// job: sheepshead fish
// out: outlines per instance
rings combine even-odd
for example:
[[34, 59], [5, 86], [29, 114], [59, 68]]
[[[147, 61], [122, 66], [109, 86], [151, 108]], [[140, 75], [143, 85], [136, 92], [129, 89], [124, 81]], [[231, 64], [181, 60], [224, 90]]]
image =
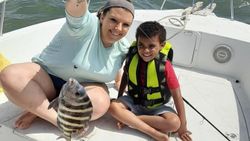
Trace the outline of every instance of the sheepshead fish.
[[58, 98], [54, 100], [50, 103], [49, 108], [58, 106], [57, 112], [58, 112], [57, 122], [58, 128], [64, 133], [63, 137], [67, 139], [67, 141], [70, 141], [72, 137], [76, 137], [83, 136], [89, 126], [88, 124], [91, 118], [91, 115], [93, 110], [91, 102], [83, 86], [79, 84], [79, 83], [76, 79], [70, 78], [63, 86], [60, 92], [60, 94]]

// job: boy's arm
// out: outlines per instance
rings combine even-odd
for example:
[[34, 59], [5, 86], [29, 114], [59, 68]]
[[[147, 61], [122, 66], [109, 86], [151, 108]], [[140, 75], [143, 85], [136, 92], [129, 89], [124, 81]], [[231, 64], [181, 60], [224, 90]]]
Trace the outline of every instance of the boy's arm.
[[190, 141], [192, 140], [190, 136], [188, 136], [192, 133], [187, 130], [187, 126], [185, 110], [184, 104], [181, 93], [180, 88], [175, 88], [177, 89], [171, 89], [170, 91], [174, 101], [178, 115], [180, 119], [181, 123], [181, 125], [179, 129], [178, 128], [178, 133], [181, 139], [186, 141]]
[[170, 91], [172, 95], [176, 108], [176, 109], [178, 113], [178, 115], [181, 121], [181, 124], [186, 127], [186, 118], [184, 104], [183, 100], [181, 95], [180, 88], [175, 88], [177, 89], [171, 89]]
[[66, 0], [65, 8], [66, 10], [71, 16], [76, 17], [80, 17], [84, 15], [88, 7], [87, 4], [87, 0]]
[[168, 88], [170, 88], [170, 91], [174, 101], [177, 112], [181, 122], [181, 125], [179, 129], [178, 128], [178, 133], [180, 137], [183, 141], [190, 141], [192, 140], [190, 136], [188, 136], [192, 133], [187, 130], [187, 125], [185, 111], [183, 99], [182, 97], [180, 88], [179, 83], [177, 79], [173, 68], [170, 62], [168, 61], [167, 60], [165, 67], [166, 72], [165, 76], [168, 83]]
[[118, 91], [119, 90], [122, 78], [123, 73], [123, 69], [121, 68], [118, 72], [115, 79], [115, 87]]

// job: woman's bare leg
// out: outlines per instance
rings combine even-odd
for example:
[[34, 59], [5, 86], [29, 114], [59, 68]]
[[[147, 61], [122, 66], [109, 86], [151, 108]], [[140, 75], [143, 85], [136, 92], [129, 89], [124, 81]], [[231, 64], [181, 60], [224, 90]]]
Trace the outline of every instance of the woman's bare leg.
[[93, 108], [93, 114], [92, 112], [91, 120], [95, 120], [99, 118], [105, 114], [107, 112], [110, 105], [110, 98], [108, 94], [108, 90], [105, 84], [93, 83], [84, 83], [83, 86], [85, 87], [86, 91], [91, 101]]
[[32, 123], [37, 117], [36, 115], [30, 112], [25, 111], [15, 122], [15, 123], [14, 127], [20, 129], [25, 129], [29, 128]]
[[113, 101], [110, 106], [109, 111], [113, 117], [120, 121], [121, 122], [138, 130], [146, 134], [147, 134], [158, 141], [168, 141], [168, 136], [165, 134], [159, 131], [158, 131], [150, 126], [146, 123], [140, 119], [134, 114], [125, 107], [122, 103], [115, 101]]
[[32, 122], [36, 117], [36, 115], [48, 121], [54, 125], [56, 125], [56, 121], [57, 115], [56, 111], [52, 108], [48, 110], [49, 103], [48, 99], [53, 99], [55, 96], [55, 90], [52, 82], [49, 76], [38, 64], [32, 63], [23, 63], [17, 64], [10, 65], [3, 70], [0, 74], [0, 78], [1, 84], [5, 91], [5, 93], [9, 100], [15, 104], [28, 111], [18, 119], [15, 124], [16, 128], [28, 128]]

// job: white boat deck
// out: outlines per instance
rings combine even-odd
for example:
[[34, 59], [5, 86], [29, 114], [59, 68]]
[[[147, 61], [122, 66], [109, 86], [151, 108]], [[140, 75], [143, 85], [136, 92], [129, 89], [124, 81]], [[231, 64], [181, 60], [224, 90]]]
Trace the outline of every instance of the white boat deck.
[[[177, 63], [182, 64], [189, 68], [183, 68], [175, 65], [175, 70], [180, 83], [183, 97], [197, 109], [195, 110], [189, 105], [185, 103], [186, 112], [188, 125], [188, 129], [192, 132], [192, 137], [194, 141], [248, 141], [250, 132], [246, 125], [250, 125], [249, 120], [250, 115], [249, 98], [249, 89], [248, 85], [250, 84], [249, 66], [246, 60], [249, 60], [249, 45], [247, 41], [249, 36], [244, 36], [245, 42], [237, 42], [239, 38], [243, 38], [237, 35], [237, 40], [232, 40], [215, 35], [202, 32], [185, 32], [171, 41], [175, 44], [176, 55], [174, 59]], [[46, 47], [65, 21], [65, 19], [59, 19], [44, 23], [17, 30], [13, 32], [7, 33], [0, 37], [0, 52], [13, 63], [30, 61], [31, 57], [40, 52], [45, 47]], [[33, 140], [44, 141], [54, 141], [62, 134], [58, 129], [47, 122], [40, 119], [36, 120], [28, 130], [17, 130], [13, 129], [13, 124], [23, 111], [7, 100], [4, 94], [0, 94], [0, 140], [23, 141]], [[105, 140], [114, 141], [154, 141], [148, 136], [128, 127], [121, 130], [116, 129], [116, 121], [107, 114], [98, 120], [91, 122], [91, 127], [85, 141], [101, 141]], [[228, 64], [217, 64], [211, 56], [211, 52], [214, 48], [209, 48], [225, 42], [230, 44], [234, 51], [233, 58]], [[224, 137], [208, 122], [195, 111], [197, 110], [227, 137], [228, 139]], [[200, 31], [202, 28], [197, 29], [202, 25], [205, 27], [211, 27], [202, 22], [199, 26], [190, 26], [187, 24], [188, 31], [190, 27], [197, 28], [193, 31]], [[211, 73], [210, 74], [193, 69], [200, 68], [209, 72], [216, 72], [215, 69], [218, 70], [216, 74], [224, 74], [222, 77]], [[110, 97], [116, 97], [117, 91], [110, 87]], [[172, 134], [171, 141], [180, 140]], [[232, 23], [228, 29], [235, 29]], [[249, 31], [246, 27], [243, 31], [248, 33]], [[191, 40], [195, 37], [190, 35], [197, 35], [197, 39]], [[230, 78], [224, 76], [234, 76], [235, 78]], [[174, 29], [168, 28], [170, 33]], [[234, 82], [238, 79], [241, 83]], [[144, 16], [138, 16], [139, 20]], [[157, 18], [162, 16], [153, 16]], [[217, 33], [217, 29], [216, 31], [212, 33]], [[57, 139], [60, 141], [64, 139]], [[161, 10], [158, 14], [162, 13]]]
[[[230, 81], [222, 78], [204, 74], [197, 72], [186, 70], [182, 68], [175, 67], [176, 74], [180, 82], [183, 97], [205, 117], [216, 127], [231, 140], [240, 140], [241, 136], [243, 138], [247, 137], [247, 132], [243, 130], [245, 124], [242, 118], [242, 113], [237, 102], [238, 101], [234, 93], [233, 86]], [[6, 98], [4, 94], [0, 94], [0, 110], [2, 114], [0, 116], [0, 138], [6, 140], [24, 141], [28, 140], [51, 141], [56, 140], [61, 134], [59, 130], [45, 121], [38, 119], [32, 125], [29, 129], [23, 130], [19, 130], [13, 129], [13, 123], [22, 112], [23, 111], [10, 103]], [[146, 141], [153, 140], [148, 136], [128, 127], [121, 130], [116, 129], [116, 121], [107, 114], [105, 116], [98, 120], [91, 122], [89, 133], [86, 140], [91, 141], [98, 141], [105, 140], [114, 141], [121, 140]], [[185, 103], [187, 117], [188, 127], [192, 133], [192, 137], [194, 141], [200, 140], [205, 141], [227, 141], [220, 133], [198, 114], [195, 110]], [[116, 97], [117, 91], [110, 87], [110, 97]], [[170, 140], [179, 140], [173, 134]], [[111, 86], [112, 82], [108, 85]]]

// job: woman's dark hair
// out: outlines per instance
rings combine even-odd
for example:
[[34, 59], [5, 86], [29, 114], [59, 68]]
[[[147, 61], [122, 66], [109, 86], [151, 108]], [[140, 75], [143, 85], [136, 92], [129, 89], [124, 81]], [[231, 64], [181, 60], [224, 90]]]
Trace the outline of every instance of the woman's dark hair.
[[[108, 1], [105, 6], [101, 8], [100, 9], [97, 13], [97, 17], [100, 19], [101, 14], [106, 15], [107, 12], [110, 11], [111, 8], [116, 7], [125, 8], [121, 6], [109, 6]], [[130, 9], [126, 9], [133, 14], [134, 14], [134, 13], [133, 9], [134, 11], [133, 7], [134, 8], [133, 6], [129, 8], [133, 8], [129, 10]], [[131, 3], [132, 3], [131, 0], [125, 0], [127, 1]]]
[[166, 31], [164, 27], [165, 26], [163, 26], [159, 23], [155, 21], [149, 21], [145, 22], [139, 25], [138, 29], [137, 27], [136, 36], [136, 40], [138, 40], [138, 37], [150, 38], [158, 35], [159, 36], [159, 40], [161, 44], [162, 43], [166, 40]]
[[108, 7], [110, 8], [107, 8], [102, 11], [98, 11], [97, 13], [97, 17], [100, 19], [101, 14], [106, 15], [106, 13], [113, 7]]

